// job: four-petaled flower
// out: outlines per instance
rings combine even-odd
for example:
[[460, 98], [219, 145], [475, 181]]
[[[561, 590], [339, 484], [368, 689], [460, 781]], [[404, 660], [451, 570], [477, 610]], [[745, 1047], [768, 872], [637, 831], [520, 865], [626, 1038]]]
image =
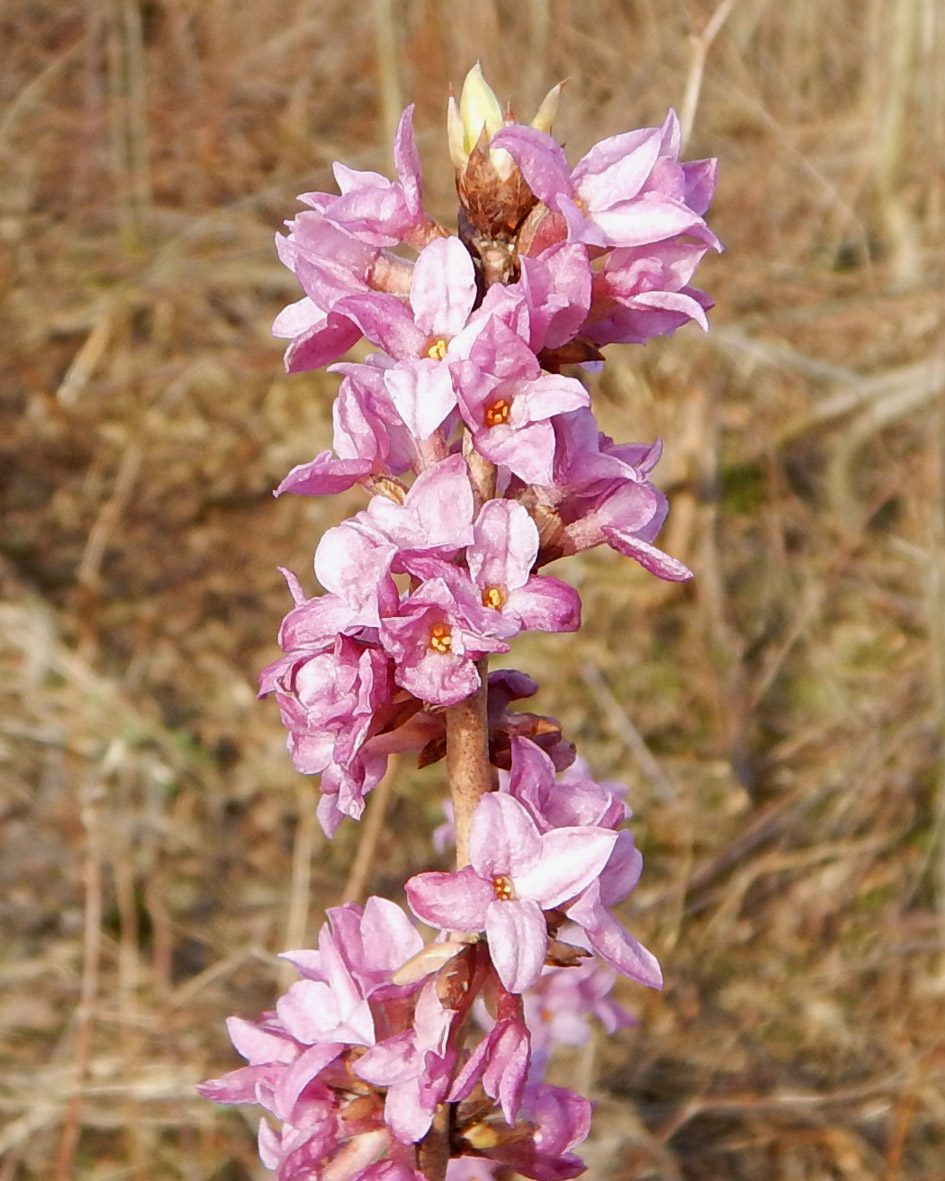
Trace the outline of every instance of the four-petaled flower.
[[444, 931], [485, 932], [497, 974], [508, 992], [518, 993], [532, 986], [541, 974], [548, 946], [548, 929], [544, 911], [556, 908], [575, 898], [600, 875], [608, 860], [618, 834], [612, 831], [590, 826], [563, 827], [542, 833], [519, 801], [501, 793], [488, 793], [478, 804], [469, 833], [470, 865], [456, 873], [427, 872], [415, 876], [406, 883], [407, 900], [415, 916]]

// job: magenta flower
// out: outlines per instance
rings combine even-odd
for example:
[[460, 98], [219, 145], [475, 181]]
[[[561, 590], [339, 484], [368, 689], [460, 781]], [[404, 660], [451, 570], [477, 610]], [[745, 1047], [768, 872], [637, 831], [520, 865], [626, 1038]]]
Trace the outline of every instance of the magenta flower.
[[540, 976], [548, 944], [547, 924], [542, 911], [560, 906], [583, 891], [603, 870], [617, 836], [614, 832], [587, 826], [561, 828], [542, 834], [520, 802], [504, 794], [490, 793], [479, 801], [470, 832], [470, 865], [457, 873], [422, 873], [410, 879], [405, 887], [411, 911], [425, 922], [444, 930], [486, 933], [493, 963], [506, 990], [517, 993], [531, 986]]
[[[413, 1143], [422, 1136], [451, 1082], [453, 1061], [448, 1036], [457, 1015], [439, 1002], [433, 982], [398, 988], [390, 983], [391, 974], [422, 947], [422, 940], [398, 906], [374, 897], [362, 908], [352, 903], [329, 911], [329, 920], [320, 933], [318, 950], [287, 953], [304, 975], [278, 1002], [276, 1012], [264, 1014], [256, 1023], [233, 1018], [227, 1023], [234, 1044], [250, 1065], [199, 1085], [201, 1093], [222, 1103], [258, 1103], [283, 1123], [278, 1131], [265, 1122], [260, 1127], [260, 1154], [264, 1164], [276, 1172], [280, 1181], [297, 1181], [316, 1174], [352, 1180], [385, 1157], [399, 1164], [398, 1143]], [[365, 1082], [381, 1088], [372, 1093]], [[386, 1036], [377, 1041], [375, 1029]]]
[[367, 482], [370, 477], [398, 475], [419, 463], [414, 442], [394, 407], [386, 388], [383, 367], [375, 364], [339, 364], [331, 369], [345, 375], [333, 406], [334, 435], [333, 441], [335, 456], [329, 451], [322, 452], [313, 460], [295, 467], [278, 486], [276, 494], [328, 495], [343, 491], [358, 482]]
[[496, 610], [516, 622], [519, 628], [560, 632], [577, 630], [580, 625], [580, 598], [574, 589], [560, 579], [531, 575], [539, 547], [539, 534], [533, 520], [522, 505], [509, 500], [491, 500], [484, 505], [475, 524], [473, 543], [466, 548], [466, 559], [472, 579], [480, 591], [483, 604]]
[[263, 672], [263, 691], [275, 693], [286, 726], [295, 737], [292, 749], [298, 769], [307, 774], [321, 773], [335, 757], [348, 761], [353, 758], [366, 739], [376, 712], [390, 701], [392, 692], [391, 667], [385, 655], [376, 648], [366, 648], [344, 636], [338, 636], [331, 649], [307, 653], [291, 653]]
[[385, 367], [385, 382], [392, 402], [410, 433], [418, 440], [426, 439], [442, 424], [456, 404], [450, 366], [463, 352], [464, 331], [478, 295], [472, 257], [456, 237], [433, 240], [420, 254], [415, 264], [410, 287], [409, 306], [396, 296], [374, 293], [346, 298], [336, 306], [352, 319], [371, 342], [377, 345], [396, 362]]
[[457, 1014], [443, 1006], [437, 997], [435, 981], [422, 986], [417, 998], [412, 1028], [379, 1042], [359, 1059], [353, 1070], [359, 1077], [375, 1086], [386, 1088], [384, 1115], [385, 1123], [403, 1144], [415, 1143], [427, 1133], [438, 1105], [446, 1098], [455, 1065], [455, 1050], [449, 1039]]
[[672, 581], [686, 581], [693, 574], [684, 564], [651, 544], [661, 527], [667, 513], [667, 498], [647, 479], [649, 457], [659, 453], [651, 448], [640, 451], [640, 466], [634, 466], [621, 455], [622, 448], [607, 448], [610, 440], [600, 434], [591, 411], [582, 408], [556, 417], [553, 423], [556, 442], [553, 482], [528, 494], [538, 504], [551, 508], [558, 523], [556, 531], [548, 534], [546, 561], [605, 543], [632, 558], [659, 577]]
[[380, 623], [380, 642], [395, 664], [394, 679], [416, 697], [432, 705], [452, 705], [474, 693], [480, 682], [475, 662], [488, 653], [507, 652], [509, 648], [505, 640], [517, 632], [518, 628], [499, 613], [482, 606], [468, 577], [464, 581], [457, 570], [457, 576], [430, 578], [402, 602], [397, 615], [386, 616]]
[[590, 826], [615, 829], [627, 819], [630, 810], [608, 787], [586, 778], [574, 776], [567, 771], [559, 778], [552, 759], [535, 744], [523, 738], [513, 738], [511, 743], [512, 763], [507, 785], [508, 793], [522, 803], [542, 831], [569, 826]]
[[[556, 1045], [584, 1045], [592, 1035], [590, 1017], [596, 1017], [609, 1035], [621, 1028], [636, 1025], [636, 1020], [609, 995], [617, 976], [616, 970], [592, 960], [574, 966], [546, 968], [534, 988], [524, 995], [526, 1022], [531, 1033], [533, 1050], [547, 1055]], [[574, 942], [574, 935], [566, 928], [560, 935], [567, 942]]]
[[694, 320], [705, 331], [709, 331], [705, 312], [713, 303], [702, 291], [688, 285], [698, 264], [709, 248], [704, 245], [671, 240], [664, 242], [612, 251], [594, 280], [594, 307], [588, 322], [582, 327], [582, 336], [600, 346], [612, 343], [644, 343], [649, 339], [671, 333], [690, 320]]
[[713, 162], [701, 161], [693, 165], [678, 165], [679, 129], [675, 112], [670, 112], [662, 128], [646, 128], [609, 137], [594, 146], [571, 171], [562, 148], [550, 135], [522, 125], [509, 126], [493, 136], [493, 145], [510, 151], [531, 189], [545, 205], [565, 218], [568, 239], [598, 247], [631, 247], [662, 241], [687, 232], [713, 245], [716, 241], [702, 218], [714, 187]]
[[497, 999], [496, 1021], [488, 1034], [478, 1045], [456, 1076], [449, 1095], [450, 1103], [466, 1098], [480, 1079], [487, 1094], [497, 1100], [508, 1124], [514, 1124], [528, 1076], [531, 1057], [529, 1031], [525, 1022], [521, 997], [501, 990]]
[[286, 367], [289, 372], [318, 368], [340, 357], [362, 334], [356, 320], [336, 307], [347, 297], [362, 293], [370, 297], [381, 281], [391, 285], [410, 282], [396, 276], [410, 265], [385, 254], [385, 249], [407, 240], [420, 247], [441, 232], [423, 211], [419, 162], [412, 134], [412, 106], [404, 111], [395, 140], [394, 154], [399, 180], [392, 183], [375, 173], [355, 171], [336, 164], [335, 173], [341, 192], [340, 196], [318, 193], [305, 194], [299, 199], [311, 207], [291, 220], [289, 237], [276, 237], [279, 259], [296, 274], [306, 295], [283, 310], [273, 323], [273, 334], [292, 341], [286, 352]]
[[329, 1043], [370, 1046], [375, 1044], [374, 1014], [368, 998], [389, 985], [392, 974], [423, 947], [423, 940], [402, 910], [387, 899], [372, 897], [363, 908], [352, 903], [329, 910], [318, 940], [318, 951], [290, 951], [283, 956], [297, 967], [303, 978], [291, 986], [277, 1003], [276, 1015], [289, 1036], [306, 1045]]
[[564, 908], [567, 917], [585, 931], [588, 946], [593, 952], [623, 975], [652, 988], [661, 988], [662, 975], [658, 960], [614, 917], [609, 908], [628, 894], [636, 884], [642, 867], [642, 858], [634, 846], [631, 834], [625, 830], [619, 833], [610, 871], [605, 870], [600, 880], [592, 882], [575, 901]]
[[390, 573], [404, 571], [404, 557], [417, 552], [451, 558], [472, 539], [473, 498], [462, 456], [453, 456], [436, 464], [419, 475], [401, 504], [380, 495], [374, 496], [366, 509], [337, 527], [327, 530], [315, 551], [315, 572], [323, 586], [350, 606], [353, 615], [346, 626], [349, 631], [357, 627], [378, 627], [382, 617], [398, 613], [399, 593]]
[[489, 1157], [537, 1181], [558, 1181], [579, 1176], [585, 1171], [584, 1162], [569, 1151], [586, 1138], [590, 1129], [591, 1105], [587, 1100], [568, 1090], [543, 1084], [533, 1084], [525, 1088], [518, 1127], [530, 1129], [531, 1134], [499, 1143], [488, 1152]]
[[394, 570], [403, 573], [405, 556], [412, 554], [433, 554], [442, 558], [451, 559], [473, 540], [473, 499], [466, 467], [460, 454], [442, 460], [420, 474], [401, 504], [383, 496], [374, 496], [367, 509], [355, 516], [351, 523], [367, 535], [391, 544], [399, 555]]
[[501, 321], [493, 318], [485, 324], [470, 349], [468, 361], [457, 366], [455, 372], [460, 414], [472, 433], [478, 451], [494, 463], [503, 465], [526, 483], [551, 484], [555, 441], [551, 418], [590, 404], [589, 393], [576, 379], [542, 373], [538, 360], [521, 338]]

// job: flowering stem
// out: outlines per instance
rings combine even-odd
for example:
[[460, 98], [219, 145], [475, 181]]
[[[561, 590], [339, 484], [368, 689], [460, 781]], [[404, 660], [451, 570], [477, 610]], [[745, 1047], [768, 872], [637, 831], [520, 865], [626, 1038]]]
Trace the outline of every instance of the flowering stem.
[[[533, 679], [510, 668], [489, 675], [488, 654], [506, 653], [519, 631], [574, 632], [580, 627], [581, 596], [564, 581], [536, 570], [556, 558], [607, 543], [667, 581], [685, 581], [692, 572], [653, 544], [667, 504], [647, 478], [661, 447], [617, 443], [599, 430], [584, 383], [562, 372], [568, 364], [603, 361], [600, 346], [670, 333], [690, 318], [705, 327], [709, 297], [687, 283], [704, 252], [720, 245], [702, 218], [714, 185], [714, 161], [679, 162], [679, 120], [603, 140], [573, 170], [550, 130], [560, 85], [552, 90], [529, 127], [506, 114], [476, 65], [448, 109], [449, 144], [461, 207], [455, 236], [424, 213], [420, 164], [408, 108], [394, 134], [395, 182], [337, 165], [340, 195], [308, 194], [278, 252], [303, 283], [305, 296], [279, 313], [273, 331], [289, 339], [288, 371], [320, 368], [364, 337], [383, 353], [336, 367], [344, 375], [333, 410], [334, 448], [291, 470], [277, 491], [322, 496], [361, 484], [371, 496], [368, 507], [323, 535], [313, 567], [326, 592], [309, 599], [296, 575], [284, 571], [294, 603], [279, 634], [284, 654], [261, 673], [261, 689], [278, 699], [297, 769], [322, 776], [318, 818], [328, 836], [376, 793], [346, 897], [360, 896], [384, 812], [387, 760], [394, 751], [417, 753], [420, 767], [445, 756], [454, 817], [458, 873], [415, 873], [404, 887], [411, 911], [445, 936], [427, 944], [401, 908], [379, 896], [330, 908], [315, 950], [288, 956], [303, 976], [257, 1024], [234, 1018], [230, 1035], [250, 1065], [201, 1084], [201, 1093], [224, 1103], [262, 1102], [284, 1125], [260, 1127], [260, 1155], [282, 1177], [301, 1172], [362, 1181], [446, 1181], [452, 1158], [458, 1175], [570, 1178], [584, 1167], [570, 1151], [589, 1132], [591, 1103], [574, 1092], [540, 1081], [559, 1015], [570, 1032], [594, 1011], [611, 1030], [631, 1020], [606, 994], [610, 970], [657, 988], [663, 980], [656, 960], [610, 912], [635, 886], [641, 859], [622, 823], [630, 810], [609, 786], [589, 780], [555, 721], [510, 706], [538, 689]], [[470, 1021], [481, 998], [491, 1014], [480, 1037]], [[58, 1174], [74, 1156], [74, 1129], [66, 1129]], [[555, 936], [565, 918], [580, 932], [574, 946]], [[410, 245], [416, 261], [386, 251], [380, 243]], [[501, 789], [489, 749], [508, 772]], [[580, 963], [590, 950], [609, 970]]]
[[492, 789], [488, 742], [487, 695], [488, 659], [484, 657], [477, 662], [481, 685], [476, 693], [445, 710], [447, 746], [446, 764], [455, 822], [457, 857], [457, 870], [469, 865], [469, 833], [472, 817], [481, 797]]
[[477, 514], [485, 502], [496, 496], [496, 466], [484, 458], [476, 449], [471, 433], [467, 429], [463, 437], [463, 456], [466, 461]]
[[[476, 664], [481, 684], [475, 694], [445, 710], [447, 749], [447, 772], [454, 814], [458, 871], [469, 864], [468, 838], [472, 816], [481, 797], [492, 789], [487, 712], [488, 657], [482, 657]], [[476, 451], [469, 430], [464, 432], [463, 449], [477, 513], [484, 503], [495, 496], [496, 467]]]

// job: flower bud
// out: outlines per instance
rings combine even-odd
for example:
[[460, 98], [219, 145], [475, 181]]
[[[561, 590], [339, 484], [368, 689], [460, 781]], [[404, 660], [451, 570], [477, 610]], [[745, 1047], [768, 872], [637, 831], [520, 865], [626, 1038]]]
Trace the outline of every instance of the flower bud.
[[[505, 149], [490, 147], [494, 135], [515, 121], [510, 112], [504, 113], [495, 94], [488, 85], [478, 62], [467, 74], [458, 103], [453, 95], [448, 103], [447, 128], [450, 155], [456, 170], [456, 183], [461, 205], [460, 235], [477, 264], [481, 289], [495, 282], [513, 283], [519, 276], [516, 247], [517, 233], [537, 201], [512, 157]], [[549, 132], [556, 111], [561, 88], [559, 83], [544, 99], [532, 124], [538, 131]]]
[[[484, 131], [488, 140], [501, 129], [505, 122], [501, 107], [495, 94], [486, 82], [478, 61], [470, 70], [465, 78], [458, 105], [452, 94], [449, 99], [447, 118], [449, 149], [452, 161], [458, 171], [465, 170], [472, 152]], [[501, 176], [500, 162], [507, 176], [512, 166], [511, 158], [507, 152], [490, 152], [493, 165]]]

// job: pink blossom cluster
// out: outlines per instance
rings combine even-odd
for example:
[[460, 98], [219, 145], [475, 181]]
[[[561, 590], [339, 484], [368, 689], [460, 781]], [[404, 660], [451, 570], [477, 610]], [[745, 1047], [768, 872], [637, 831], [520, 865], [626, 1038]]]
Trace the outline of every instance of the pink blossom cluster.
[[[606, 543], [663, 579], [685, 580], [691, 571], [654, 545], [668, 505], [650, 479], [661, 445], [617, 444], [599, 430], [580, 371], [600, 367], [606, 344], [645, 341], [693, 320], [705, 328], [709, 298], [689, 284], [702, 255], [719, 244], [703, 219], [715, 182], [714, 160], [680, 164], [678, 120], [604, 139], [572, 169], [550, 131], [557, 87], [528, 127], [502, 113], [476, 66], [450, 110], [450, 145], [461, 203], [456, 234], [426, 214], [410, 108], [403, 114], [393, 148], [397, 181], [335, 165], [339, 194], [310, 193], [277, 248], [305, 294], [275, 320], [290, 372], [333, 364], [342, 381], [333, 407], [333, 448], [291, 471], [276, 491], [322, 496], [358, 485], [368, 494], [366, 507], [321, 537], [313, 564], [324, 593], [308, 598], [294, 574], [286, 573], [294, 603], [281, 628], [283, 656], [262, 673], [261, 690], [278, 701], [296, 768], [321, 777], [320, 821], [329, 836], [345, 816], [358, 819], [392, 752], [416, 751], [423, 767], [445, 756], [457, 781], [468, 776], [451, 744], [450, 712], [480, 701], [486, 785], [457, 822], [457, 869], [416, 873], [405, 886], [413, 916], [440, 932], [428, 946], [400, 908], [379, 898], [331, 910], [316, 951], [288, 953], [303, 978], [256, 1022], [230, 1019], [230, 1037], [249, 1065], [201, 1088], [222, 1103], [258, 1103], [281, 1123], [260, 1127], [260, 1155], [281, 1181], [488, 1177], [499, 1166], [536, 1179], [576, 1177], [584, 1167], [571, 1150], [588, 1133], [588, 1101], [541, 1080], [554, 1041], [575, 1044], [588, 1036], [590, 1013], [611, 1031], [631, 1020], [607, 994], [617, 973], [659, 988], [660, 966], [612, 914], [634, 889], [642, 868], [619, 793], [591, 779], [554, 721], [510, 708], [537, 688], [528, 676], [509, 670], [487, 672], [488, 656], [507, 653], [520, 630], [571, 632], [581, 625], [577, 590], [542, 569], [558, 557]], [[338, 360], [362, 337], [378, 350], [359, 363]], [[469, 788], [450, 781], [454, 802]]]

